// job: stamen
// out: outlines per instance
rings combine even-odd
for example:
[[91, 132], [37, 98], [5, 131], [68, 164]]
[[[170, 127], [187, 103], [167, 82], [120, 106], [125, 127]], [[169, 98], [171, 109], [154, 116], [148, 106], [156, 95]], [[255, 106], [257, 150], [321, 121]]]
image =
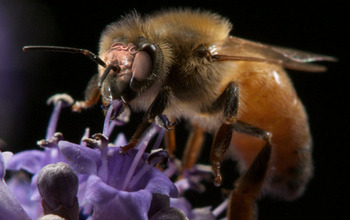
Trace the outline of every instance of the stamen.
[[170, 161], [168, 163], [168, 168], [163, 171], [164, 175], [168, 177], [169, 178], [173, 176], [177, 171], [178, 170], [178, 166], [177, 166], [175, 161], [172, 160], [174, 159], [170, 159]]
[[138, 148], [138, 151], [134, 158], [134, 159], [129, 169], [123, 184], [122, 186], [122, 190], [126, 191], [125, 190], [134, 174], [137, 167], [142, 156], [145, 151], [148, 144], [150, 140], [158, 131], [158, 127], [153, 125], [143, 136], [141, 139], [141, 141], [137, 144], [136, 148]]
[[157, 149], [160, 148], [160, 145], [162, 141], [166, 130], [164, 129], [160, 129], [157, 139], [153, 147], [153, 149]]
[[[117, 114], [118, 115], [122, 105], [122, 102], [118, 100], [114, 100], [110, 103], [110, 107], [109, 107], [105, 118], [103, 130], [103, 134], [107, 137], [110, 135], [114, 126], [115, 125], [110, 122], [112, 114], [113, 112], [113, 116], [114, 118]], [[111, 127], [113, 128], [110, 128]]]
[[56, 130], [58, 120], [61, 108], [62, 108], [62, 101], [58, 101], [57, 105], [56, 103], [53, 112], [51, 115], [49, 123], [47, 130], [46, 138], [44, 139], [48, 140], [52, 138]]
[[113, 107], [111, 104], [110, 107], [108, 109], [107, 113], [105, 117], [103, 129], [103, 134], [107, 136], [109, 136], [108, 131], [108, 130], [110, 123], [110, 118], [113, 111]]
[[151, 166], [142, 166], [141, 170], [139, 170], [139, 171], [132, 179], [128, 185], [129, 190], [130, 189], [134, 188], [134, 187], [140, 180], [144, 175], [146, 173], [150, 170]]
[[212, 211], [212, 213], [216, 218], [223, 212], [227, 209], [228, 203], [228, 199], [225, 199], [221, 204]]
[[191, 188], [190, 185], [192, 184], [190, 184], [188, 179], [187, 178], [183, 178], [185, 179], [182, 179], [174, 183], [178, 190], [179, 194], [183, 194], [184, 192], [185, 191]]
[[147, 159], [147, 163], [151, 165], [151, 166], [155, 166], [158, 165], [162, 166], [166, 165], [169, 159], [169, 155], [167, 151], [159, 148], [158, 149], [152, 150], [150, 155], [149, 155]]
[[107, 135], [110, 136], [115, 127], [116, 126], [120, 126], [126, 124], [122, 122], [117, 119], [113, 120], [109, 123], [109, 125]]
[[[123, 104], [122, 111], [120, 107], [119, 110], [115, 110], [113, 114], [113, 116], [111, 116], [111, 120], [113, 121], [110, 121], [108, 129], [108, 135], [109, 137], [115, 127], [116, 126], [121, 126], [125, 124], [129, 121], [130, 115], [130, 109], [128, 106], [124, 105]], [[122, 101], [119, 103], [122, 104]], [[118, 105], [117, 107], [119, 107]]]
[[56, 130], [58, 120], [61, 109], [61, 108], [69, 106], [73, 104], [74, 102], [74, 100], [69, 95], [65, 94], [55, 94], [48, 99], [47, 104], [49, 104], [53, 103], [55, 106], [52, 114], [51, 115], [49, 123], [47, 130], [46, 138], [44, 139], [48, 140], [52, 138], [53, 137]]
[[90, 130], [89, 128], [86, 128], [82, 138], [80, 142], [80, 145], [84, 147], [86, 147], [86, 142], [82, 140], [89, 138]]
[[108, 137], [107, 137], [104, 135], [99, 133], [94, 135], [91, 137], [100, 141], [100, 149], [99, 147], [101, 158], [101, 166], [99, 170], [99, 175], [102, 181], [106, 183], [108, 182]]
[[115, 140], [114, 142], [114, 146], [118, 147], [123, 146], [127, 144], [127, 141], [125, 135], [123, 133], [119, 133], [119, 134]]
[[132, 179], [128, 185], [129, 185], [129, 188], [133, 188], [135, 184], [137, 184], [146, 172], [150, 170], [151, 166], [157, 166], [155, 165], [159, 164], [162, 166], [167, 163], [168, 159], [169, 159], [169, 155], [166, 150], [161, 149], [157, 149], [152, 152], [147, 159], [147, 162], [150, 166], [144, 165], [146, 166], [142, 166], [142, 167]]

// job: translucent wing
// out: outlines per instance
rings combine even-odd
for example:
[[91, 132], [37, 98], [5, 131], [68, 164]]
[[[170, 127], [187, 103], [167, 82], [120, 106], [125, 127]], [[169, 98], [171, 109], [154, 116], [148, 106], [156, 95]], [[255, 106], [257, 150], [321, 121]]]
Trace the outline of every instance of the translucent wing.
[[326, 71], [326, 67], [310, 63], [310, 62], [325, 61], [330, 61], [334, 62], [338, 60], [333, 57], [292, 49], [275, 46], [268, 45], [246, 40], [241, 38], [230, 36], [223, 42], [219, 44], [211, 46], [209, 49], [211, 53], [214, 60], [221, 61], [228, 61], [232, 60], [241, 61], [246, 61], [267, 62], [281, 65], [286, 68], [303, 71], [314, 72], [319, 72]]

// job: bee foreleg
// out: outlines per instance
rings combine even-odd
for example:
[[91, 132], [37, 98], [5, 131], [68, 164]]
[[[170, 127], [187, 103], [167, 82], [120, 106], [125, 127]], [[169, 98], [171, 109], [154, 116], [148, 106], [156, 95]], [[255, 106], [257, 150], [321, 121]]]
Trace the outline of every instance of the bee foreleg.
[[169, 97], [171, 93], [171, 91], [170, 87], [166, 86], [164, 86], [159, 92], [158, 94], [151, 104], [146, 113], [144, 117], [143, 121], [138, 127], [128, 144], [123, 147], [122, 148], [122, 152], [126, 152], [130, 149], [134, 148], [143, 134], [152, 124], [155, 120], [156, 116], [160, 115], [168, 105]]
[[100, 90], [98, 86], [98, 78], [99, 80], [98, 74], [95, 74], [90, 80], [85, 91], [85, 100], [83, 101], [76, 101], [74, 105], [72, 107], [73, 111], [77, 111], [79, 112], [84, 109], [86, 109], [96, 104], [98, 101], [100, 97]]

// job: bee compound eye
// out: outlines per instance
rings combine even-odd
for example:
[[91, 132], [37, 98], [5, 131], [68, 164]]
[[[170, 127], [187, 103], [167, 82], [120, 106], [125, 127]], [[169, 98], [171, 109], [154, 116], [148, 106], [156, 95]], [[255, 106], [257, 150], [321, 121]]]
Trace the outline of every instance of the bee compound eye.
[[139, 51], [135, 56], [132, 67], [132, 79], [134, 79], [138, 81], [144, 81], [147, 77], [151, 71], [152, 67], [152, 61], [150, 56], [147, 52], [143, 51]]

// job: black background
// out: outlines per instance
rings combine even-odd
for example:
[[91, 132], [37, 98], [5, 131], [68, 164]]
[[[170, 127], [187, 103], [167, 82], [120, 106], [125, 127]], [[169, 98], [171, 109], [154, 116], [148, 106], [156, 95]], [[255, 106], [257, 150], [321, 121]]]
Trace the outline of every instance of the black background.
[[[126, 12], [135, 9], [143, 14], [166, 7], [186, 6], [211, 10], [229, 18], [234, 26], [233, 35], [261, 42], [325, 54], [339, 58], [339, 62], [326, 64], [329, 69], [326, 73], [308, 73], [289, 71], [297, 91], [307, 110], [314, 141], [314, 153], [315, 175], [303, 197], [294, 202], [286, 202], [264, 199], [259, 202], [260, 219], [349, 219], [349, 197], [346, 191], [350, 182], [347, 178], [349, 173], [348, 161], [350, 144], [348, 140], [349, 124], [349, 98], [348, 85], [349, 77], [346, 54], [348, 46], [345, 33], [348, 28], [348, 6], [340, 5], [335, 2], [309, 4], [287, 1], [270, 4], [213, 1], [206, 3], [202, 1], [161, 1], [157, 2], [109, 1], [50, 1], [38, 0], [32, 1], [20, 0], [15, 2], [8, 0], [0, 0], [1, 33], [0, 64], [0, 114], [0, 136], [7, 144], [7, 150], [17, 151], [35, 147], [37, 140], [44, 138], [52, 107], [48, 107], [45, 103], [47, 98], [53, 94], [65, 92], [77, 99], [82, 99], [86, 83], [96, 71], [96, 65], [84, 57], [77, 55], [46, 53], [25, 53], [20, 50], [25, 45], [56, 45], [83, 48], [96, 52], [100, 33], [107, 24], [117, 19]], [[63, 110], [57, 129], [63, 132], [65, 139], [75, 142], [79, 141], [85, 127], [90, 127], [93, 133], [102, 130], [103, 116], [98, 106], [81, 114], [71, 113], [69, 109]], [[121, 129], [130, 137], [140, 117], [137, 115], [132, 117], [131, 123]], [[179, 145], [183, 144], [186, 136], [181, 133], [179, 139]]]

